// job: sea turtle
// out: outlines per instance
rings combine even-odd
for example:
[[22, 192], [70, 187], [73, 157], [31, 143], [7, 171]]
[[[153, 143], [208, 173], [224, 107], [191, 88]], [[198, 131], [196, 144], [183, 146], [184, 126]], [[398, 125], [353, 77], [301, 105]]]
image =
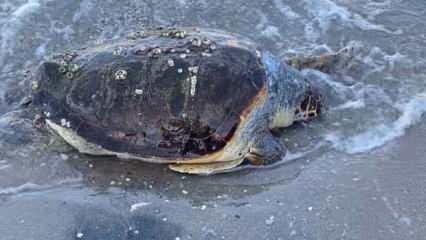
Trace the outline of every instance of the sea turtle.
[[276, 129], [287, 127], [295, 122], [308, 120], [321, 114], [323, 107], [321, 96], [314, 83], [302, 77], [299, 72], [268, 52], [259, 50], [253, 42], [241, 36], [214, 29], [186, 28], [160, 28], [155, 30], [136, 32], [125, 38], [53, 56], [52, 59], [41, 64], [31, 80], [32, 97], [31, 104], [39, 113], [38, 118], [80, 152], [92, 155], [111, 155], [126, 159], [133, 159], [154, 163], [166, 163], [175, 171], [196, 174], [212, 174], [236, 167], [244, 162], [257, 165], [269, 164], [282, 160], [286, 153], [286, 148], [273, 133]]

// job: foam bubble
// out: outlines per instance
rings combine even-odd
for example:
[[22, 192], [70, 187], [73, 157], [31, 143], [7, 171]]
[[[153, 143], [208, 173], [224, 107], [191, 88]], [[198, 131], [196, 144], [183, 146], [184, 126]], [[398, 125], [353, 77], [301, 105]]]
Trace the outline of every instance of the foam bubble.
[[269, 38], [279, 38], [281, 36], [279, 32], [279, 29], [277, 27], [273, 26], [268, 26], [260, 33], [263, 35]]
[[49, 189], [58, 186], [66, 185], [71, 184], [75, 184], [81, 182], [81, 178], [66, 178], [56, 182], [56, 183], [52, 185], [46, 184], [47, 185], [42, 185], [30, 182], [25, 183], [21, 185], [14, 187], [9, 187], [0, 189], [0, 196], [3, 195], [7, 195], [20, 194], [18, 193], [37, 191]]
[[275, 5], [282, 15], [286, 17], [288, 19], [293, 20], [301, 17], [300, 16], [300, 15], [293, 11], [289, 6], [285, 5], [283, 1], [281, 0], [275, 0], [273, 1]]
[[333, 108], [332, 110], [336, 110], [353, 109], [358, 109], [363, 108], [365, 107], [365, 103], [363, 99], [359, 99], [357, 100], [349, 101]]
[[33, 190], [40, 190], [44, 188], [40, 185], [29, 182], [27, 183], [26, 183], [16, 187], [12, 187], [1, 189], [0, 190], [0, 195], [10, 195], [28, 191]]
[[315, 21], [317, 21], [320, 27], [324, 32], [328, 30], [332, 21], [337, 19], [341, 21], [342, 24], [357, 27], [363, 30], [371, 30], [382, 31], [387, 33], [396, 34], [400, 34], [400, 31], [393, 32], [385, 28], [384, 26], [373, 23], [364, 18], [360, 15], [355, 13], [351, 13], [349, 10], [342, 6], [340, 6], [333, 2], [329, 0], [320, 0], [322, 1], [314, 0], [305, 0], [305, 9], [313, 16]]
[[73, 17], [73, 22], [75, 23], [83, 17], [91, 16], [90, 15], [90, 14], [92, 10], [95, 6], [94, 2], [91, 0], [85, 0], [81, 2], [79, 8], [75, 13]]
[[10, 17], [8, 21], [4, 24], [1, 30], [1, 39], [2, 39], [0, 47], [1, 51], [0, 52], [0, 66], [3, 66], [5, 58], [8, 54], [12, 54], [13, 52], [14, 45], [16, 41], [16, 36], [21, 28], [23, 24], [23, 19], [28, 15], [36, 11], [41, 6], [39, 0], [29, 0], [25, 3], [12, 12]]

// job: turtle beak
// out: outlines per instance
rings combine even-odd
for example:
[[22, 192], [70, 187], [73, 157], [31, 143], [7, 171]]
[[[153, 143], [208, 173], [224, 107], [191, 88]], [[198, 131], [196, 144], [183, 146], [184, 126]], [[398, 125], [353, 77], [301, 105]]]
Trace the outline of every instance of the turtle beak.
[[261, 152], [254, 148], [250, 148], [250, 149], [246, 156], [244, 157], [251, 163], [249, 164], [256, 165], [263, 165], [263, 156], [258, 152]]

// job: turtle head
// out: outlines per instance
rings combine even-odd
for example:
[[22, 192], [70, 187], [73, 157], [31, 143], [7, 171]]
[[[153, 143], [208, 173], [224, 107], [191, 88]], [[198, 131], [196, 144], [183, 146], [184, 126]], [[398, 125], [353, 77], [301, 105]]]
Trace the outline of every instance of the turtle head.
[[319, 84], [312, 80], [304, 78], [300, 72], [293, 68], [287, 65], [279, 59], [268, 53], [262, 54], [262, 61], [265, 67], [268, 81], [268, 93], [272, 118], [270, 129], [286, 127], [298, 121], [307, 121], [320, 115], [324, 109], [323, 97], [325, 94], [321, 84]]

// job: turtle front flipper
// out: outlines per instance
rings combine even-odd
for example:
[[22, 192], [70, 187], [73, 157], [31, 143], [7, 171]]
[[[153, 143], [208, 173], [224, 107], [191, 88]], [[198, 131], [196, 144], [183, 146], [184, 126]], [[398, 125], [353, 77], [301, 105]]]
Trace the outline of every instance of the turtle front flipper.
[[348, 65], [353, 60], [355, 56], [355, 52], [358, 52], [357, 46], [350, 45], [343, 48], [336, 52], [329, 52], [321, 54], [317, 56], [312, 55], [304, 56], [299, 56], [287, 59], [284, 60], [286, 64], [295, 68], [299, 70], [308, 69], [314, 69], [323, 72], [328, 73], [333, 72], [337, 69], [341, 69]]
[[244, 161], [244, 157], [236, 160], [224, 162], [207, 163], [203, 164], [177, 164], [169, 165], [169, 168], [174, 171], [181, 173], [193, 174], [200, 175], [208, 175], [220, 173], [225, 172], [225, 171], [236, 167], [240, 165]]
[[285, 146], [281, 143], [278, 138], [274, 137], [271, 133], [267, 133], [264, 137], [253, 143], [245, 157], [251, 164], [256, 165], [266, 165], [274, 163], [283, 160], [286, 154], [287, 150]]

